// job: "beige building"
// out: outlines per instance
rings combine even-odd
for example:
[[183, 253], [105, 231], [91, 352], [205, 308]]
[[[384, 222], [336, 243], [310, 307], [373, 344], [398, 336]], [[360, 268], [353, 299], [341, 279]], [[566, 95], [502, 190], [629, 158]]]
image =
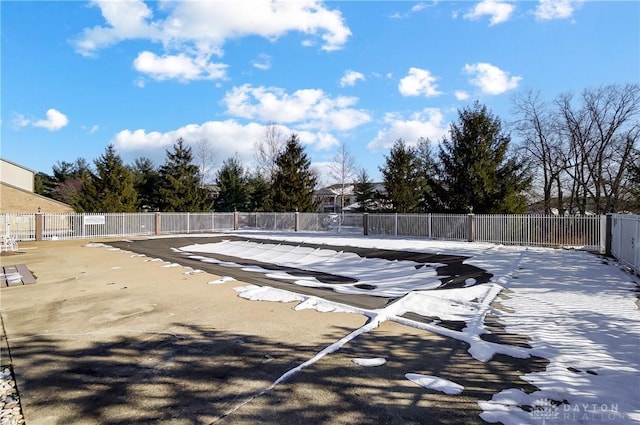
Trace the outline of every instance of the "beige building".
[[25, 167], [7, 160], [0, 158], [0, 213], [29, 213], [44, 212], [54, 213], [73, 212], [73, 208], [67, 204], [34, 193], [34, 188], [35, 172]]

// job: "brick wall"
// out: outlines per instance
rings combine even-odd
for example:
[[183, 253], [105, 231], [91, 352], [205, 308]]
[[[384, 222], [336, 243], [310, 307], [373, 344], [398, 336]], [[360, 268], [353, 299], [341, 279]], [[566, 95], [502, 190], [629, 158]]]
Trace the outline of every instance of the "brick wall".
[[0, 213], [33, 213], [38, 212], [39, 207], [42, 213], [56, 213], [73, 212], [73, 208], [66, 204], [29, 192], [17, 188], [3, 183], [0, 186]]

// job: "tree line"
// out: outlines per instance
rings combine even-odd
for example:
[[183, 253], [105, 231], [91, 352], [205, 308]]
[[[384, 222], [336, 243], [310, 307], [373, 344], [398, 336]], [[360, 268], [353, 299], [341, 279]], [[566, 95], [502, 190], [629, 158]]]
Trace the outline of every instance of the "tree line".
[[[637, 144], [640, 131], [640, 86], [636, 84], [606, 86], [585, 90], [579, 97], [564, 93], [549, 104], [531, 90], [513, 98], [515, 121], [506, 124], [479, 101], [462, 109], [442, 140], [419, 139], [415, 144], [400, 139], [395, 142], [380, 168], [384, 190], [379, 190], [365, 168], [359, 168], [343, 142], [329, 170], [330, 177], [339, 188], [341, 208], [351, 185], [360, 211], [378, 212], [525, 213], [534, 199], [541, 199], [540, 210], [545, 212], [598, 213], [625, 210], [640, 211], [640, 151]], [[226, 158], [215, 176], [215, 185], [206, 185], [204, 175], [212, 162], [202, 143], [196, 144], [201, 164], [196, 165], [192, 148], [182, 139], [177, 140], [172, 149], [167, 150], [164, 164], [157, 168], [149, 158], [137, 158], [132, 165], [125, 165], [112, 144], [90, 166], [82, 157], [72, 163], [60, 161], [54, 165], [52, 177], [40, 172], [36, 177], [36, 192], [71, 205], [78, 212], [195, 211], [287, 211], [316, 212], [318, 205], [315, 193], [319, 179], [296, 133], [284, 137], [273, 123], [266, 128], [264, 139], [255, 145], [256, 167], [249, 169], [236, 157]], [[512, 133], [521, 143], [512, 144]]]
[[145, 157], [137, 158], [132, 165], [125, 165], [113, 145], [108, 145], [103, 154], [94, 160], [92, 168], [84, 158], [79, 158], [74, 162], [57, 162], [53, 167], [53, 176], [42, 173], [36, 175], [35, 192], [70, 205], [78, 212], [130, 212], [149, 211], [188, 212], [248, 210], [253, 211], [314, 211], [316, 207], [314, 197], [317, 178], [310, 168], [310, 162], [296, 134], [292, 134], [284, 147], [274, 159], [273, 175], [268, 177], [259, 171], [248, 173], [236, 157], [227, 158], [218, 172], [215, 185], [204, 185], [203, 169], [195, 164], [192, 149], [182, 138], [178, 139], [170, 150], [166, 150], [165, 162], [159, 167], [154, 166], [153, 161]]

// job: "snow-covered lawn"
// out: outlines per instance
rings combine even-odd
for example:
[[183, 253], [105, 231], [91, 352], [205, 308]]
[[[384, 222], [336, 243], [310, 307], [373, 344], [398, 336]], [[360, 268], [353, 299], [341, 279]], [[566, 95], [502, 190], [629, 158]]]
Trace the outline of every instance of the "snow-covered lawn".
[[[329, 236], [321, 234], [261, 233], [243, 233], [255, 241], [227, 241], [180, 247], [185, 255], [205, 261], [212, 261], [207, 255], [218, 254], [255, 260], [280, 266], [342, 276], [352, 281], [340, 284], [324, 283], [313, 277], [302, 277], [250, 265], [247, 270], [292, 281], [292, 291], [249, 285], [236, 288], [240, 296], [248, 299], [297, 303], [295, 310], [310, 308], [322, 311], [344, 311], [367, 315], [371, 319], [366, 325], [328, 347], [313, 358], [286, 373], [272, 384], [277, 385], [309, 365], [387, 320], [419, 328], [463, 341], [470, 345], [469, 352], [476, 359], [487, 362], [496, 352], [520, 358], [536, 356], [550, 360], [546, 370], [527, 374], [521, 378], [537, 387], [538, 391], [527, 394], [518, 389], [508, 389], [494, 395], [491, 401], [478, 401], [484, 421], [511, 424], [547, 423], [560, 424], [593, 423], [597, 421], [622, 424], [640, 422], [640, 313], [638, 300], [640, 279], [624, 271], [613, 261], [582, 251], [544, 249], [409, 239]], [[410, 261], [392, 261], [374, 258], [363, 258], [353, 253], [295, 245], [302, 242], [468, 256], [466, 263], [483, 269], [494, 276], [489, 283], [468, 282], [467, 288], [437, 289], [442, 283], [435, 270], [442, 264], [420, 264]], [[367, 310], [295, 292], [296, 285], [307, 287], [329, 287], [338, 293], [391, 297], [399, 299], [383, 309]], [[530, 347], [494, 343], [481, 338], [488, 330], [485, 320], [488, 314], [495, 315], [505, 327], [505, 333], [528, 336]], [[449, 394], [459, 394], [465, 390], [460, 384], [435, 376], [407, 374], [406, 378], [423, 387]], [[437, 317], [442, 321], [465, 321], [466, 327], [460, 331], [441, 326], [439, 321], [415, 321], [406, 317], [404, 313], [416, 313], [425, 317]], [[357, 359], [363, 366], [384, 367], [385, 358]], [[282, 244], [256, 241], [261, 238], [286, 242]], [[223, 276], [216, 284], [233, 280]], [[229, 262], [228, 267], [242, 267]]]

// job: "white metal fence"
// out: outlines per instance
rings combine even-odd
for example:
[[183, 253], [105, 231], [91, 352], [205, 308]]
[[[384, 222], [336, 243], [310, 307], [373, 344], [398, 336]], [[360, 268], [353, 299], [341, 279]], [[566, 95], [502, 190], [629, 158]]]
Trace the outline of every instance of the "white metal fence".
[[432, 239], [459, 240], [463, 241], [470, 240], [470, 235], [468, 231], [468, 216], [463, 214], [368, 214], [367, 234], [376, 235], [385, 235], [419, 237], [423, 237]]
[[234, 229], [234, 213], [190, 213], [184, 212], [182, 213], [158, 213], [160, 229], [155, 230], [159, 233], [184, 233], [205, 232], [226, 231]]
[[295, 230], [296, 213], [256, 212], [250, 213], [240, 212], [238, 215], [238, 229], [249, 229], [279, 231]]
[[90, 238], [228, 231], [239, 229], [252, 229], [270, 231], [308, 231], [403, 236], [448, 240], [473, 241], [529, 246], [568, 247], [611, 254], [640, 275], [640, 216], [616, 214], [608, 216], [569, 216], [441, 214], [353, 214], [246, 212], [231, 213], [211, 212], [207, 213], [119, 213], [97, 214], [58, 213], [28, 214], [0, 214], [0, 230], [19, 241]]
[[474, 235], [473, 240], [478, 241], [529, 246], [566, 247], [604, 252], [606, 236], [603, 231], [606, 227], [606, 216], [555, 216], [533, 215], [475, 215], [474, 220]]
[[633, 270], [638, 275], [640, 275], [640, 215], [613, 214], [611, 220], [611, 254], [615, 257], [622, 263]]
[[605, 248], [605, 236], [606, 216], [569, 216], [565, 217], [553, 216], [519, 215], [429, 214], [370, 214], [368, 217], [367, 234], [421, 237], [436, 239], [486, 242], [530, 246], [569, 247], [603, 252]]

